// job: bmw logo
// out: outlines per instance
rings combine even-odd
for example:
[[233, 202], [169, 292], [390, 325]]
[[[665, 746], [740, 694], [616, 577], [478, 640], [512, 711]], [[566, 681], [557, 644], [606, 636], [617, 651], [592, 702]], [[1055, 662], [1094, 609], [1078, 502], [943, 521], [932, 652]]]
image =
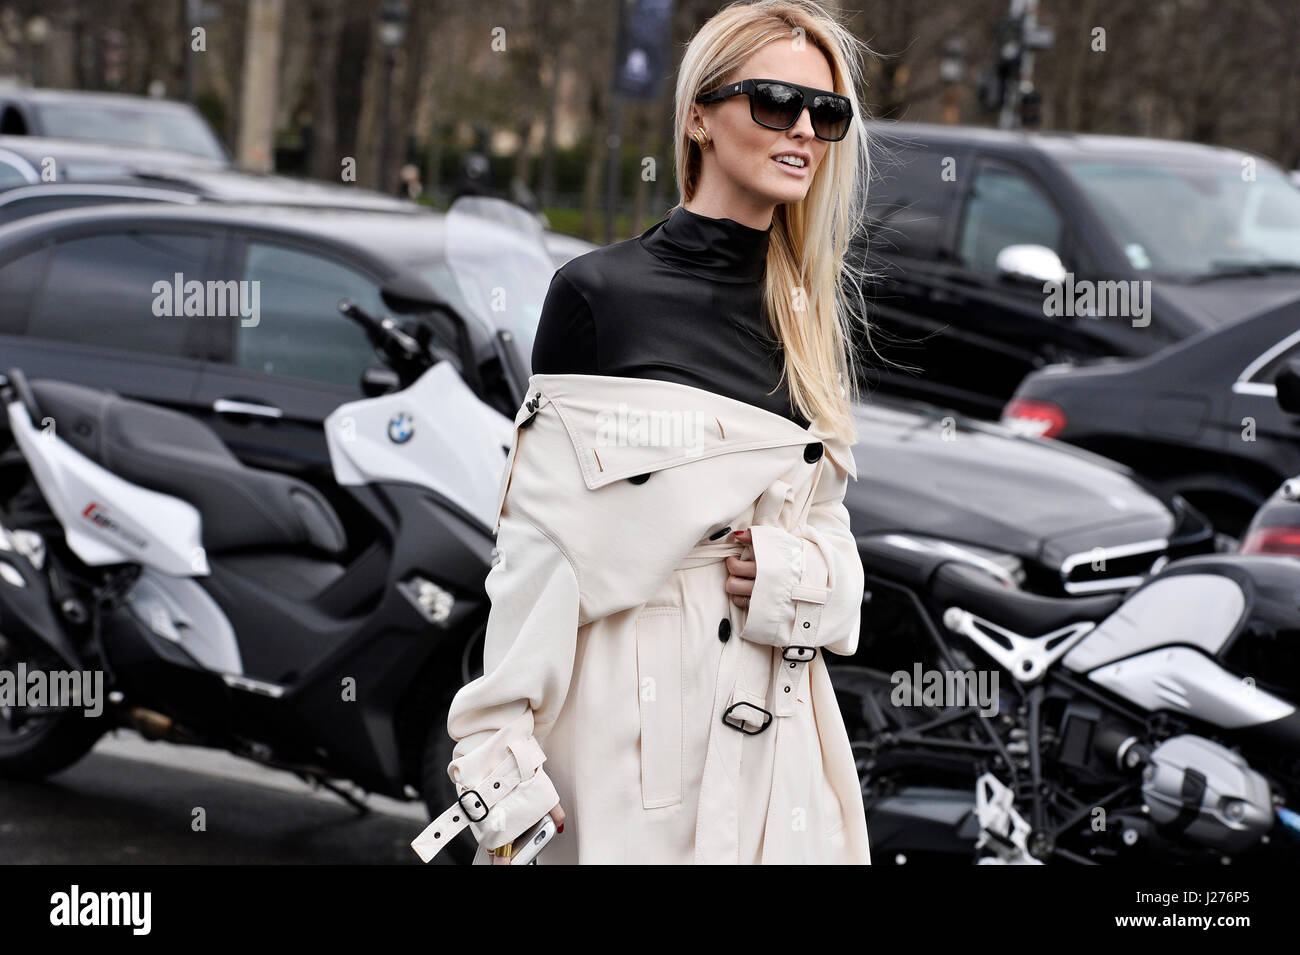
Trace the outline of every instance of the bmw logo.
[[391, 419], [388, 425], [388, 435], [391, 441], [398, 444], [406, 443], [413, 436], [414, 430], [412, 418], [405, 413], [400, 413]]

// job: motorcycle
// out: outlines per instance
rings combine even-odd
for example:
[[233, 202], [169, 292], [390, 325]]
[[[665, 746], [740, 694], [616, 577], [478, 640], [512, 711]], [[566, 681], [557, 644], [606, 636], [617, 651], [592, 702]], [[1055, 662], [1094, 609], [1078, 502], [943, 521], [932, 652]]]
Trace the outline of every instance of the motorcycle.
[[[1020, 592], [985, 567], [904, 533], [859, 538], [866, 576], [865, 633], [889, 635], [863, 642], [854, 661], [831, 668], [856, 755], [875, 858], [896, 861], [974, 861], [980, 864], [1109, 863], [1134, 860], [1194, 863], [1300, 860], [1300, 558], [1216, 553], [1174, 560], [1129, 594], [1057, 599]], [[1300, 366], [1278, 388], [1283, 407], [1300, 414]], [[906, 616], [920, 621], [919, 638], [890, 623]]]
[[[461, 290], [461, 311], [417, 288], [385, 289], [385, 304], [405, 320], [375, 317], [346, 299], [339, 311], [364, 330], [383, 364], [366, 375], [365, 398], [339, 406], [324, 422], [334, 479], [368, 516], [371, 539], [354, 546], [325, 494], [295, 477], [245, 466], [203, 422], [181, 413], [61, 381], [28, 381], [19, 368], [8, 371], [0, 386], [21, 472], [0, 524], [0, 674], [67, 689], [93, 673], [107, 695], [96, 717], [74, 696], [0, 696], [0, 776], [38, 779], [72, 764], [112, 727], [131, 726], [147, 738], [217, 748], [296, 774], [365, 812], [365, 804], [345, 783], [397, 798], [422, 798], [434, 816], [455, 796], [445, 770], [451, 756], [445, 713], [455, 690], [479, 673], [488, 602], [483, 583], [494, 557], [495, 485], [483, 477], [501, 472], [524, 387], [530, 321], [554, 269], [535, 220], [501, 200], [476, 197], [459, 200], [447, 216], [448, 262]], [[467, 861], [475, 845], [469, 836], [450, 855]], [[498, 300], [518, 288], [503, 316]]]

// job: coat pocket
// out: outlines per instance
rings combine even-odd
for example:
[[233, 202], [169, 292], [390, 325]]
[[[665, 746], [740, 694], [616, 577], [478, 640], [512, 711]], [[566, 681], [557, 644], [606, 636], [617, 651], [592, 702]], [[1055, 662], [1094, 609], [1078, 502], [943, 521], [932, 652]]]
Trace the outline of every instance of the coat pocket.
[[847, 817], [839, 794], [824, 770], [818, 786], [817, 803], [822, 816], [823, 838], [827, 840], [833, 840], [845, 831]]
[[643, 808], [650, 809], [673, 805], [682, 802], [683, 715], [682, 672], [683, 621], [681, 609], [676, 607], [649, 607], [637, 617], [636, 631]]

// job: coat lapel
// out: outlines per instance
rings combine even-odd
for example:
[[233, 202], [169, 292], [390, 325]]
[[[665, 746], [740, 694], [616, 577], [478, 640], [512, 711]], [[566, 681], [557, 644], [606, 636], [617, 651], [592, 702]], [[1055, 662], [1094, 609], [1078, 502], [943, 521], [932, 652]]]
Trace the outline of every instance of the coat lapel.
[[857, 472], [851, 448], [820, 427], [820, 418], [807, 429], [780, 415], [697, 387], [652, 379], [570, 374], [549, 375], [535, 374], [529, 379], [529, 398], [540, 395], [556, 407], [578, 457], [586, 486], [593, 490], [620, 480], [731, 452], [821, 442], [827, 454], [854, 479]]
[[[565, 551], [581, 583], [584, 620], [592, 620], [645, 602], [691, 548], [753, 504], [802, 459], [805, 446], [821, 441], [828, 456], [852, 474], [852, 454], [835, 439], [762, 409], [697, 388], [659, 380], [565, 374], [531, 376], [526, 400], [516, 415], [514, 437], [500, 485], [494, 530], [499, 529], [507, 494], [518, 515], [543, 530]], [[608, 555], [621, 552], [629, 540], [637, 541], [636, 561], [610, 560]], [[633, 419], [657, 411], [655, 424]]]

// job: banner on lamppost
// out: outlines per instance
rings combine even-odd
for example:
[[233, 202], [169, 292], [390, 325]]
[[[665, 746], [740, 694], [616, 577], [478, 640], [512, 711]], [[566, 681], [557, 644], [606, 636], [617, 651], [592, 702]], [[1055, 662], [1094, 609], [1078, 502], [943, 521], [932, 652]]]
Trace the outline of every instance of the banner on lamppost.
[[671, 41], [672, 0], [618, 0], [617, 36], [615, 45], [610, 123], [607, 137], [608, 167], [606, 180], [605, 239], [607, 244], [613, 242], [620, 189], [620, 158], [622, 143], [622, 115], [624, 101], [644, 101], [657, 99], [665, 76], [669, 69], [668, 61]]
[[673, 9], [673, 0], [633, 0], [625, 12], [618, 40], [618, 54], [615, 78], [615, 91], [624, 98], [630, 100], [653, 100], [659, 96], [662, 84], [670, 68], [668, 63]]

